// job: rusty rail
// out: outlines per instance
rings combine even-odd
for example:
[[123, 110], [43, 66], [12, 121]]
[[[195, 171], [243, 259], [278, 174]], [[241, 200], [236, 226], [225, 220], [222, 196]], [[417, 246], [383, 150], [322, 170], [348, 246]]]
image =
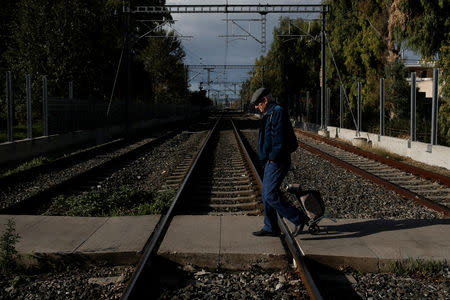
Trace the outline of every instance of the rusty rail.
[[388, 189], [394, 191], [398, 194], [404, 197], [411, 199], [420, 204], [443, 214], [448, 217], [450, 217], [450, 209], [447, 207], [434, 202], [422, 196], [401, 187], [383, 179], [377, 176], [352, 165], [324, 152], [299, 141], [299, 145], [303, 148], [341, 167], [353, 172], [378, 184], [383, 186]]
[[426, 179], [437, 181], [446, 186], [450, 188], [450, 177], [432, 172], [400, 162], [387, 158], [353, 147], [315, 134], [298, 129], [294, 129], [301, 134], [317, 140], [319, 140], [331, 145], [356, 154], [371, 159], [398, 169]]

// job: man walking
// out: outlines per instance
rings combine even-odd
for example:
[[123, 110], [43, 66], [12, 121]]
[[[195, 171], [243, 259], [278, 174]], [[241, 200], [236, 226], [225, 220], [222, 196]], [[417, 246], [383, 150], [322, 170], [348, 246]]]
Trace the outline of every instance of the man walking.
[[258, 153], [261, 161], [265, 164], [263, 180], [262, 200], [264, 207], [264, 225], [262, 229], [252, 233], [256, 236], [280, 236], [280, 231], [277, 219], [277, 212], [295, 225], [294, 236], [302, 231], [307, 219], [305, 215], [281, 196], [280, 186], [289, 169], [291, 162], [290, 154], [291, 152], [288, 146], [288, 130], [293, 130], [287, 126], [292, 126], [288, 118], [287, 114], [282, 107], [274, 102], [269, 90], [265, 88], [259, 88], [253, 95], [250, 103], [264, 115], [262, 121], [259, 133]]

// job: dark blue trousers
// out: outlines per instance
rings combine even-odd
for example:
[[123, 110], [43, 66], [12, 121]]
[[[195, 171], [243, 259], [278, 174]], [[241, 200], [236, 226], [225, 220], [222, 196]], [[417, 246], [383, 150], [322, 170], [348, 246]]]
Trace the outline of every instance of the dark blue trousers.
[[264, 170], [262, 198], [265, 214], [263, 229], [270, 232], [278, 232], [280, 231], [277, 220], [277, 211], [283, 217], [287, 219], [297, 226], [305, 222], [305, 218], [306, 216], [290, 203], [282, 198], [281, 195], [280, 187], [285, 176], [286, 176], [290, 166], [290, 160], [279, 162], [267, 162]]

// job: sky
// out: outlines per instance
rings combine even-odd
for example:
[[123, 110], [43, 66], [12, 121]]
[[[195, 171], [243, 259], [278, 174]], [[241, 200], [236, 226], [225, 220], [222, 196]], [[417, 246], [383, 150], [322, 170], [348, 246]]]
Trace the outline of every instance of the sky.
[[[218, 37], [227, 34], [227, 14], [197, 13], [195, 14], [171, 14], [176, 23], [170, 26], [182, 37], [182, 43], [186, 53], [185, 64], [190, 65], [254, 65], [255, 59], [262, 55], [261, 44], [249, 35], [245, 38], [239, 37]], [[227, 97], [231, 100], [239, 97], [239, 90], [242, 82], [249, 78], [248, 70], [237, 70], [229, 69], [225, 70], [217, 68], [210, 71], [210, 78], [213, 82], [210, 87], [210, 97], [222, 101]], [[295, 1], [291, 0], [252, 1], [243, 0], [166, 0], [167, 5], [188, 5], [200, 4], [204, 5], [227, 4], [282, 4], [321, 4], [320, 0]], [[319, 14], [283, 14], [269, 13], [266, 18], [266, 55], [273, 40], [273, 28], [278, 25], [280, 17], [302, 18], [319, 18]], [[197, 69], [189, 71], [190, 90], [198, 90], [201, 82], [204, 89], [207, 90], [208, 70]], [[229, 20], [242, 19], [261, 19], [260, 14], [250, 14], [244, 13], [236, 14], [228, 13], [228, 35], [248, 35]], [[234, 21], [240, 26], [251, 33], [256, 39], [261, 40], [261, 21]]]
[[[193, 14], [172, 14], [175, 23], [170, 27], [175, 30], [181, 38], [183, 47], [186, 53], [185, 64], [190, 65], [254, 65], [255, 59], [267, 53], [273, 40], [273, 33], [274, 27], [278, 26], [280, 17], [312, 19], [320, 19], [320, 14], [283, 14], [271, 13], [267, 14], [266, 35], [266, 52], [262, 53], [260, 44], [250, 36], [243, 38], [228, 38], [218, 36], [227, 34], [227, 17], [228, 21], [228, 35], [243, 35], [247, 34], [230, 21], [236, 19], [260, 19], [261, 15], [244, 13], [236, 14], [228, 14], [197, 13]], [[219, 68], [210, 71], [210, 97], [214, 100], [223, 101], [227, 98], [232, 100], [239, 98], [239, 90], [242, 82], [249, 78], [248, 70], [234, 70], [230, 69], [224, 70]], [[270, 4], [274, 5], [281, 4], [321, 4], [321, 0], [240, 0], [166, 0], [167, 5], [188, 5], [200, 4], [204, 5], [227, 4]], [[190, 90], [198, 90], [200, 85], [207, 91], [208, 71], [199, 69], [189, 71]], [[253, 36], [261, 41], [261, 21], [234, 21], [249, 32]], [[415, 58], [414, 54], [407, 52], [408, 58]]]

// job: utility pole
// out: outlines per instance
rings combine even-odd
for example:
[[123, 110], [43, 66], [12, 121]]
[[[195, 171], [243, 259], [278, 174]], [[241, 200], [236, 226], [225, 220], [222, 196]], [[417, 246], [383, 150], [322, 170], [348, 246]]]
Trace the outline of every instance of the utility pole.
[[325, 129], [323, 117], [324, 119], [324, 107], [326, 99], [326, 44], [325, 30], [326, 22], [326, 17], [325, 6], [322, 6], [322, 19], [321, 40], [321, 76], [322, 80], [321, 91], [321, 129], [327, 130]]
[[131, 48], [130, 44], [131, 30], [130, 25], [131, 27], [130, 21], [131, 23], [131, 0], [129, 6], [126, 12], [126, 40], [125, 49], [127, 69], [127, 93], [125, 103], [125, 110], [124, 108], [125, 116], [125, 126], [127, 132], [129, 128], [129, 104], [131, 101]]
[[206, 69], [208, 73], [207, 79], [208, 91], [207, 96], [209, 99], [210, 95], [210, 83], [211, 85], [210, 74], [211, 70], [213, 70], [213, 68], [212, 68], [206, 67], [208, 68], [204, 68]]

